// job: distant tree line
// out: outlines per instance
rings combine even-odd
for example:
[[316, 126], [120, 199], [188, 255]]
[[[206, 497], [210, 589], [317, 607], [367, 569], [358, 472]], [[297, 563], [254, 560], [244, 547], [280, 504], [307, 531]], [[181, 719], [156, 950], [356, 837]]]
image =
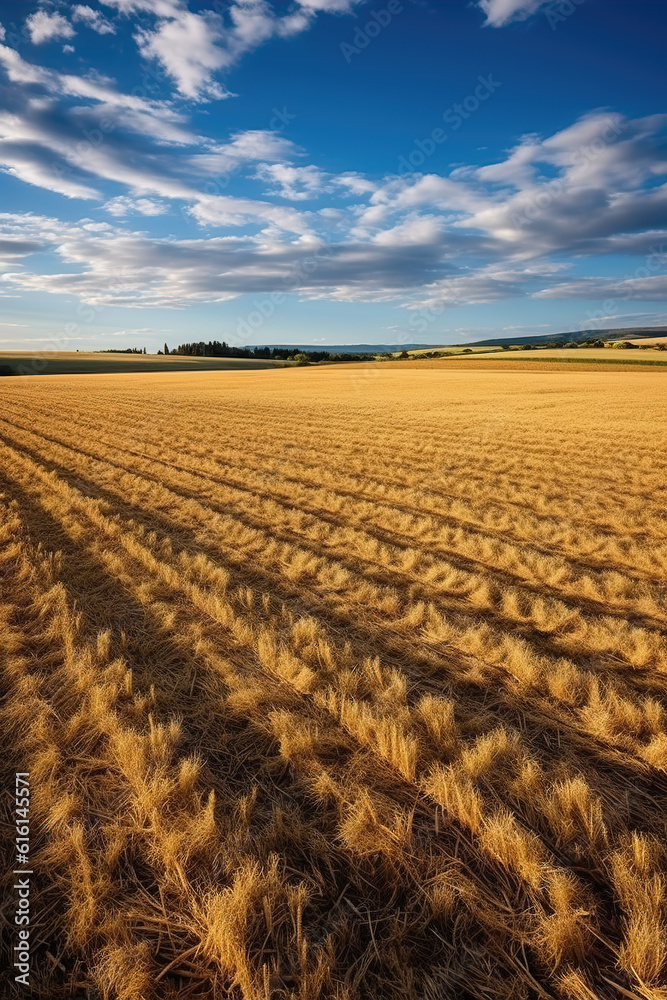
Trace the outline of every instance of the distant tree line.
[[575, 341], [569, 342], [562, 340], [555, 340], [550, 342], [533, 344], [527, 343], [518, 345], [514, 344], [502, 344], [502, 350], [520, 349], [523, 350], [564, 348], [573, 349], [582, 347], [605, 348], [605, 342], [600, 339], [588, 339], [586, 340], [577, 342]]
[[375, 357], [371, 354], [361, 354], [339, 353], [327, 351], [305, 351], [294, 348], [272, 347], [251, 347], [243, 348], [230, 346], [225, 342], [213, 341], [205, 342], [184, 343], [171, 351], [165, 343], [164, 354], [201, 357], [221, 357], [293, 361], [303, 364], [327, 361], [352, 361], [365, 360]]
[[[216, 340], [214, 341], [185, 343], [171, 350], [165, 342], [163, 350], [157, 350], [158, 355], [176, 355], [200, 357], [222, 357], [288, 361], [303, 365], [322, 362], [361, 361], [378, 359], [389, 360], [397, 356], [388, 352], [377, 353], [347, 353], [322, 350], [306, 351], [298, 348], [274, 347], [234, 347]], [[502, 351], [584, 347], [601, 348], [607, 346], [600, 338], [590, 338], [582, 341], [566, 341], [559, 338], [547, 343], [502, 344]], [[417, 358], [422, 360], [448, 357], [473, 353], [469, 347], [457, 352], [450, 350], [435, 350], [411, 355], [404, 349], [399, 355], [400, 359]], [[97, 353], [147, 354], [146, 348], [131, 347], [123, 349], [105, 348]], [[628, 341], [618, 341], [608, 346], [623, 349], [632, 349], [639, 346]], [[660, 351], [667, 351], [667, 342], [654, 345]]]
[[113, 353], [136, 354], [141, 354], [145, 355], [147, 353], [145, 347], [141, 348], [133, 348], [119, 349], [110, 349], [112, 348], [103, 349], [95, 353]]

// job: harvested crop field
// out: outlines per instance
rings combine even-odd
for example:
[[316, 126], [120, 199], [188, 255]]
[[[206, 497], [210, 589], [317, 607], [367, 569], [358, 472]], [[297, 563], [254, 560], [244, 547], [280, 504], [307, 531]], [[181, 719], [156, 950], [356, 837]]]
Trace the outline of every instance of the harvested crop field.
[[173, 354], [165, 356], [112, 352], [57, 351], [29, 352], [8, 351], [0, 353], [0, 376], [82, 374], [119, 374], [156, 372], [230, 370], [259, 370], [276, 367], [274, 362], [267, 360], [186, 356]]
[[[666, 998], [667, 650], [666, 569], [667, 428], [663, 371], [559, 373], [449, 370], [417, 371], [390, 365], [269, 371], [5, 379], [0, 396], [0, 550], [4, 841], [9, 843], [3, 901], [7, 968], [15, 941], [14, 774], [30, 772], [30, 996], [45, 1000], [153, 1000], [157, 998], [504, 1000]], [[26, 990], [7, 978], [4, 997], [24, 997]]]
[[407, 359], [393, 359], [389, 362], [363, 362], [351, 363], [350, 367], [372, 366], [378, 364], [389, 364], [397, 368], [432, 370], [472, 370], [504, 372], [539, 372], [588, 373], [596, 371], [611, 372], [632, 372], [646, 370], [653, 370], [667, 374], [667, 359], [663, 353], [656, 351], [642, 352], [643, 357], [637, 358], [636, 353], [611, 350], [595, 352], [594, 356], [586, 358], [584, 350], [578, 353], [573, 350], [570, 358], [540, 351], [530, 352], [515, 351], [481, 355], [454, 356], [450, 358], [432, 359], [411, 358]]

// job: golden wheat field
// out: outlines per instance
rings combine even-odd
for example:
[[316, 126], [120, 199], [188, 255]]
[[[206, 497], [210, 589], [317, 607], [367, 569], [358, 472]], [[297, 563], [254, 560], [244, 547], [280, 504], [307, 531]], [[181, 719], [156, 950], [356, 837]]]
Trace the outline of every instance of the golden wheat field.
[[30, 774], [31, 974], [29, 993], [9, 976], [4, 996], [60, 1000], [218, 1000], [493, 1000], [665, 1000], [667, 996], [667, 646], [667, 428], [664, 373], [420, 369], [379, 367], [7, 379], [0, 392], [0, 540], [4, 865], [3, 944], [8, 968], [15, 943], [14, 772]]
[[[600, 371], [611, 372], [626, 372], [653, 367], [667, 370], [667, 360], [664, 353], [656, 351], [642, 351], [640, 359], [632, 352], [610, 349], [586, 351], [580, 348], [557, 356], [556, 352], [535, 351], [528, 354], [521, 351], [498, 352], [486, 354], [477, 353], [469, 356], [454, 355], [448, 358], [427, 359], [415, 356], [404, 359], [397, 358], [385, 363], [397, 369], [465, 371], [471, 370], [513, 372], [558, 372], [568, 373]], [[349, 362], [346, 367], [375, 367], [375, 362]]]

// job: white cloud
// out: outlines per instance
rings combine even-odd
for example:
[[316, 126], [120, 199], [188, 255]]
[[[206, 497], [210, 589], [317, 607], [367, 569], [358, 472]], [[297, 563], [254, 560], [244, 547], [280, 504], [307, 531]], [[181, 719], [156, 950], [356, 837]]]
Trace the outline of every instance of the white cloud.
[[184, 116], [176, 111], [165, 101], [156, 101], [134, 95], [124, 94], [115, 88], [112, 81], [92, 76], [84, 77], [63, 73], [25, 61], [15, 50], [0, 44], [0, 65], [3, 65], [11, 82], [41, 86], [46, 93], [59, 97], [73, 97], [93, 101], [98, 105], [97, 118], [116, 118], [115, 126], [123, 125], [144, 134], [168, 143], [190, 144], [197, 139], [190, 130], [183, 127]]
[[[267, 232], [249, 236], [190, 239], [159, 238], [86, 219], [74, 225], [38, 216], [0, 214], [0, 259], [4, 258], [5, 288], [77, 296], [89, 304], [134, 307], [184, 307], [197, 303], [226, 301], [245, 293], [291, 292], [305, 298], [350, 301], [400, 302], [414, 313], [418, 324], [421, 309], [440, 311], [469, 303], [489, 303], [528, 294], [541, 299], [572, 298], [605, 298], [620, 302], [627, 300], [667, 300], [667, 275], [646, 275], [639, 271], [621, 281], [609, 278], [561, 279], [567, 264], [543, 260], [527, 264], [498, 262], [472, 266], [460, 262], [456, 254], [443, 258], [443, 235], [438, 220], [416, 216], [368, 244], [347, 240], [328, 244], [311, 236], [287, 241]], [[51, 250], [67, 269], [42, 273], [17, 266], [31, 254]]]
[[283, 198], [295, 201], [317, 198], [326, 186], [326, 174], [313, 165], [298, 167], [294, 167], [281, 163], [271, 164], [263, 163], [258, 166], [256, 174], [257, 178], [268, 182], [272, 185], [267, 193], [276, 194]]
[[[175, 157], [170, 164], [171, 171], [157, 168], [151, 156], [128, 158], [127, 153], [131, 146], [109, 142], [86, 148], [82, 163], [83, 173], [125, 185], [132, 193], [131, 201], [135, 205], [155, 196], [185, 202], [194, 217], [205, 224], [236, 226], [255, 222], [264, 223], [269, 222], [280, 228], [299, 233], [309, 231], [308, 222], [291, 207], [281, 207], [259, 200], [204, 193], [178, 175], [178, 161]], [[4, 162], [8, 171], [28, 182], [73, 197], [101, 200], [100, 192], [77, 179], [78, 156], [70, 138], [41, 131], [25, 119], [15, 124], [12, 140], [0, 141], [0, 163]], [[59, 155], [59, 162], [43, 153], [47, 150]], [[36, 148], [36, 142], [41, 142], [43, 149]]]
[[239, 226], [249, 222], [260, 222], [269, 223], [285, 231], [301, 234], [307, 233], [310, 228], [308, 221], [300, 213], [289, 207], [277, 206], [267, 202], [220, 195], [191, 195], [192, 205], [190, 209], [192, 216], [202, 223], [218, 226]]
[[598, 111], [584, 117], [570, 127], [544, 140], [531, 136], [523, 140], [503, 162], [484, 167], [475, 172], [474, 179], [487, 188], [486, 197], [466, 223], [485, 231], [526, 253], [540, 253], [558, 249], [584, 253], [596, 241], [632, 235], [667, 224], [667, 187], [654, 184], [658, 177], [667, 174], [664, 134], [667, 127], [667, 114], [627, 121], [620, 116]]
[[83, 221], [75, 225], [36, 216], [0, 214], [0, 234], [31, 236], [43, 251], [51, 249], [68, 269], [63, 272], [40, 273], [17, 269], [16, 263], [8, 263], [5, 284], [13, 290], [46, 291], [56, 294], [75, 295], [92, 304], [143, 307], [182, 307], [199, 302], [222, 302], [245, 293], [259, 293], [275, 290], [311, 298], [357, 299], [367, 301], [392, 301], [422, 286], [433, 257], [426, 260], [411, 247], [373, 245], [350, 242], [328, 245], [310, 236], [287, 241], [265, 233], [254, 237], [216, 237], [190, 240], [158, 239], [112, 226]]
[[148, 12], [160, 17], [170, 17], [175, 16], [181, 11], [186, 8], [182, 0], [102, 0], [105, 5], [116, 8], [120, 12], [127, 15], [135, 13]]
[[552, 264], [544, 262], [527, 267], [492, 264], [442, 279], [425, 286], [422, 295], [406, 306], [411, 310], [422, 310], [426, 309], [438, 311], [460, 305], [475, 303], [489, 303], [515, 297], [523, 296], [530, 287], [536, 284], [542, 284], [567, 266], [562, 264]]
[[380, 245], [402, 247], [415, 246], [428, 247], [443, 243], [443, 235], [445, 227], [443, 218], [431, 215], [425, 216], [415, 213], [410, 213], [406, 219], [399, 224], [389, 229], [378, 232], [372, 238], [372, 242]]
[[257, 179], [269, 182], [272, 186], [267, 193], [273, 194], [289, 200], [306, 200], [316, 198], [325, 193], [331, 193], [341, 188], [349, 195], [358, 196], [374, 192], [377, 188], [377, 184], [357, 173], [350, 172], [339, 175], [333, 175], [321, 170], [314, 165], [295, 167], [283, 163], [269, 164], [259, 164], [256, 173]]
[[237, 132], [233, 134], [230, 141], [218, 150], [234, 159], [265, 160], [277, 160], [295, 155], [296, 148], [291, 141], [278, 133], [268, 130], [250, 130]]
[[220, 175], [237, 169], [244, 163], [251, 161], [283, 161], [299, 154], [299, 149], [289, 140], [277, 132], [266, 130], [251, 130], [234, 133], [228, 142], [209, 145], [207, 152], [195, 154], [189, 157], [188, 164], [197, 174]]
[[443, 210], [458, 213], [469, 214], [475, 211], [486, 202], [486, 195], [476, 190], [473, 185], [460, 180], [433, 174], [426, 174], [403, 179], [391, 179], [374, 193], [369, 201], [373, 206], [385, 206], [392, 210], [396, 208], [417, 208], [422, 206], [437, 207]]
[[514, 21], [524, 21], [552, 0], [479, 0], [479, 5], [486, 15], [485, 26], [502, 27]]
[[307, 10], [318, 12], [322, 12], [346, 14], [352, 12], [355, 6], [359, 4], [362, 0], [299, 0], [300, 6]]
[[110, 34], [115, 34], [116, 30], [115, 26], [99, 12], [87, 5], [78, 4], [73, 6], [71, 17], [74, 22], [81, 22], [101, 35]]
[[[65, 75], [26, 62], [13, 50], [0, 44], [0, 59], [13, 81], [43, 88], [43, 96], [35, 98], [18, 87], [14, 98], [15, 112], [0, 113], [0, 166], [26, 182], [71, 197], [102, 200], [102, 193], [90, 183], [93, 178], [123, 185], [131, 203], [114, 202], [116, 210], [127, 208], [134, 212], [139, 199], [147, 210], [150, 199], [177, 199], [188, 206], [194, 217], [206, 224], [231, 225], [260, 222], [302, 233], [310, 229], [308, 222], [293, 209], [247, 198], [238, 199], [221, 193], [220, 173], [236, 170], [259, 156], [277, 159], [296, 154], [296, 148], [281, 134], [259, 130], [235, 133], [226, 144], [214, 144], [185, 127], [183, 118], [168, 104], [119, 93], [109, 81]], [[87, 98], [92, 106], [59, 107], [55, 115], [56, 98], [70, 97]], [[178, 146], [190, 148], [175, 151]]]
[[176, 81], [177, 88], [183, 96], [196, 100], [219, 99], [230, 95], [221, 85], [213, 80], [214, 73], [231, 64], [227, 54], [218, 44], [225, 36], [222, 18], [215, 13], [205, 12], [200, 15], [184, 11], [176, 17], [160, 22], [155, 31], [140, 29], [134, 34], [142, 56], [147, 59], [154, 59], [160, 62], [168, 75]]
[[104, 209], [112, 215], [118, 217], [124, 217], [130, 215], [157, 216], [165, 214], [168, 210], [166, 203], [146, 198], [133, 198], [126, 196], [119, 196], [105, 203]]
[[43, 10], [39, 10], [28, 16], [25, 22], [33, 44], [39, 44], [56, 39], [68, 39], [74, 36], [75, 32], [68, 20], [59, 13], [49, 13]]
[[659, 180], [667, 175], [667, 114], [632, 120], [607, 112], [594, 112], [546, 139], [535, 135], [525, 136], [500, 162], [479, 168], [468, 167], [452, 170], [449, 176], [415, 174], [384, 179], [365, 205], [358, 206], [354, 234], [359, 238], [370, 238], [406, 211], [438, 209], [446, 220], [449, 234], [475, 236], [479, 249], [520, 260], [563, 251], [580, 256], [608, 253], [648, 253], [659, 234], [667, 228], [667, 185]]
[[616, 305], [623, 301], [667, 301], [667, 274], [656, 274], [645, 276], [632, 276], [621, 279], [587, 277], [560, 283], [535, 293], [534, 297], [541, 299], [602, 299], [611, 301]]
[[347, 190], [352, 195], [358, 196], [375, 192], [378, 187], [377, 183], [356, 172], [351, 171], [335, 176], [333, 179], [335, 184]]
[[5, 39], [6, 31], [3, 25], [1, 23], [0, 26], [0, 41], [4, 41]]
[[168, 76], [173, 79], [180, 94], [194, 101], [218, 100], [232, 95], [215, 77], [231, 68], [246, 54], [274, 37], [288, 38], [309, 28], [318, 13], [348, 14], [363, 0], [295, 0], [296, 8], [285, 13], [267, 0], [236, 0], [228, 5], [225, 17], [217, 11], [206, 9], [194, 13], [183, 0], [102, 0], [123, 14], [144, 13], [158, 17], [155, 28], [139, 27], [134, 36], [143, 57], [160, 63]]
[[[115, 224], [87, 220], [72, 227], [54, 220], [26, 221], [0, 235], [0, 260], [8, 274], [3, 287], [80, 296], [84, 301], [129, 306], [185, 306], [189, 303], [224, 301], [238, 295], [292, 290], [301, 297], [399, 303], [412, 310], [447, 308], [471, 302], [492, 302], [512, 297], [565, 298], [625, 297], [638, 300], [664, 298], [662, 273], [632, 274], [621, 287], [614, 279], [570, 276], [564, 259], [631, 253], [642, 257], [667, 244], [667, 114], [632, 120], [606, 112], [593, 112], [552, 135], [521, 137], [496, 164], [455, 168], [447, 176], [414, 174], [377, 181], [352, 171], [336, 175], [296, 160], [303, 152], [277, 131], [252, 129], [215, 142], [193, 132], [171, 104], [120, 94], [111, 80], [64, 75], [27, 63], [12, 50], [0, 44], [0, 59], [15, 82], [10, 109], [0, 114], [0, 162], [17, 177], [73, 198], [96, 198]], [[248, 233], [190, 240], [156, 239], [116, 224], [124, 216], [148, 216], [183, 209], [204, 226], [249, 227]], [[226, 192], [233, 173], [268, 184], [281, 201]], [[58, 256], [64, 266], [29, 272], [31, 249], [15, 244], [19, 236]], [[115, 126], [103, 135], [97, 124], [106, 115]], [[309, 198], [317, 199], [311, 212], [302, 209]], [[80, 152], [81, 136], [94, 136]]]
[[180, 6], [174, 6], [169, 14], [159, 21], [154, 30], [140, 29], [134, 34], [143, 58], [157, 60], [169, 76], [173, 78], [180, 93], [189, 99], [201, 101], [229, 97], [229, 92], [214, 78], [217, 72], [228, 70], [246, 53], [262, 44], [275, 35], [285, 37], [303, 30], [309, 25], [309, 18], [297, 13], [279, 18], [267, 0], [241, 0], [231, 5], [228, 12], [231, 24], [227, 26], [221, 14], [208, 10], [194, 13]]

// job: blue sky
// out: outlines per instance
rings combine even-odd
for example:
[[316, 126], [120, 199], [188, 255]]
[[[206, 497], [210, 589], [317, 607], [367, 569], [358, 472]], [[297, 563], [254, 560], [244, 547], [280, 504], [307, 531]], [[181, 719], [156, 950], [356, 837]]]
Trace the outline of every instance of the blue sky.
[[192, 0], [107, 0], [82, 4], [48, 0], [2, 0], [0, 15], [0, 350], [172, 346], [187, 340], [224, 339], [231, 343], [450, 343], [582, 329], [667, 323], [667, 119], [664, 60], [667, 9], [661, 0]]

